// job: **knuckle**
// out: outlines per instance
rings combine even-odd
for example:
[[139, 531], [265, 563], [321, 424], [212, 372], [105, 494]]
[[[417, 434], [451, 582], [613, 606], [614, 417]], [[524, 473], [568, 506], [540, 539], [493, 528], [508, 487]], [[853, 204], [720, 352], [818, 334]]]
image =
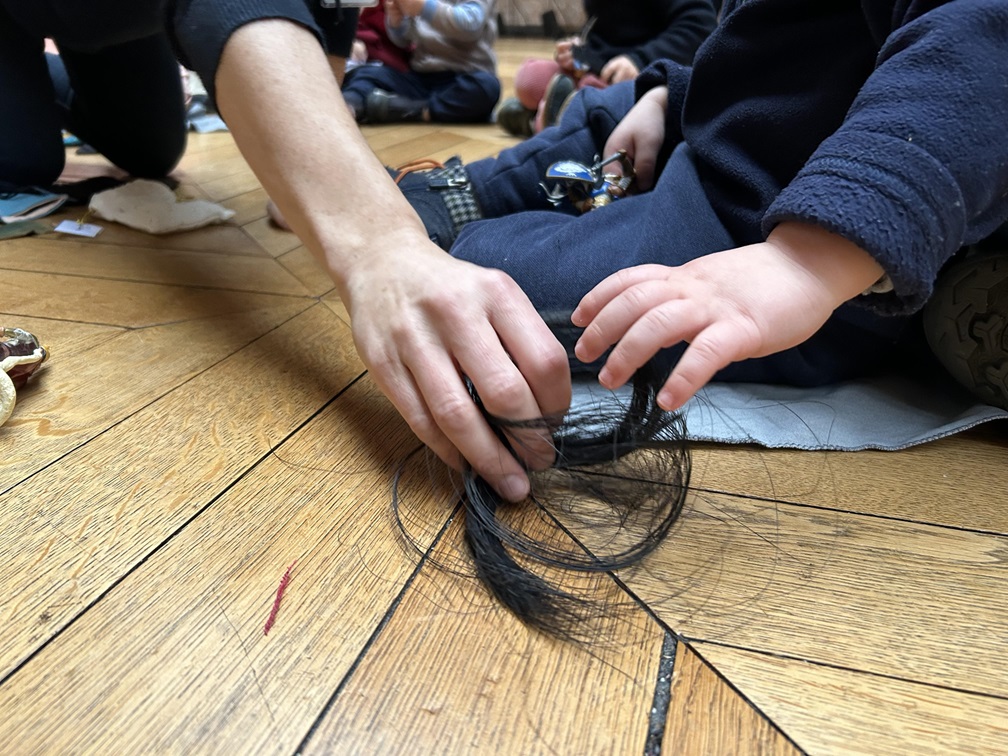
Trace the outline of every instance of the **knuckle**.
[[495, 415], [514, 420], [527, 419], [516, 416], [526, 404], [529, 393], [528, 387], [523, 377], [517, 371], [513, 373], [505, 374], [498, 374], [491, 377], [488, 382], [492, 389], [485, 393], [481, 391], [481, 397], [488, 410]]
[[543, 351], [541, 362], [537, 366], [536, 376], [541, 379], [549, 378], [560, 375], [569, 370], [570, 362], [565, 348], [558, 343]]
[[452, 394], [441, 398], [430, 406], [430, 411], [435, 423], [450, 439], [466, 432], [472, 423], [475, 406], [469, 398]]

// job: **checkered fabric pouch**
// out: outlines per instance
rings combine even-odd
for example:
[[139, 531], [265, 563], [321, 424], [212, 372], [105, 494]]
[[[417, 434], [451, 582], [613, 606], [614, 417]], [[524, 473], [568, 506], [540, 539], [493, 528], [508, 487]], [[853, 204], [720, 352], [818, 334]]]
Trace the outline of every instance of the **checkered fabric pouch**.
[[456, 234], [469, 222], [483, 217], [471, 187], [470, 181], [464, 165], [458, 157], [452, 157], [444, 164], [431, 160], [422, 160], [413, 162], [399, 168], [398, 184], [407, 174], [426, 169], [431, 169], [428, 175], [427, 188], [434, 191], [439, 191], [450, 216]]

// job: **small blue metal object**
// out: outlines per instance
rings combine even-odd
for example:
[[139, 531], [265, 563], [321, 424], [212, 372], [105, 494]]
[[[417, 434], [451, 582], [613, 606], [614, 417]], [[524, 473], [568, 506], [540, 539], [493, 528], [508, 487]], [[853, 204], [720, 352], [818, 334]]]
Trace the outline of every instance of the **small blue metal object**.
[[[556, 207], [569, 200], [578, 211], [585, 212], [603, 206], [625, 195], [635, 176], [634, 170], [625, 150], [621, 150], [605, 160], [601, 160], [596, 155], [594, 164], [590, 166], [571, 160], [560, 161], [550, 165], [545, 174], [546, 181], [539, 185], [544, 189], [548, 201]], [[615, 162], [619, 162], [623, 173], [605, 173], [603, 168]], [[552, 182], [552, 188], [545, 183]]]

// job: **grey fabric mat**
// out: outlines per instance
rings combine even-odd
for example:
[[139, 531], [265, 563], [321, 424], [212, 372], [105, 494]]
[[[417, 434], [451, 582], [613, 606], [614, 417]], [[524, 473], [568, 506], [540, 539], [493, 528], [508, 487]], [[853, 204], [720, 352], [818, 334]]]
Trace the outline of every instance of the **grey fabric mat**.
[[[797, 388], [758, 384], [730, 383], [710, 384], [686, 405], [686, 426], [690, 440], [738, 444], [756, 444], [767, 447], [818, 450], [896, 450], [948, 436], [990, 421], [1008, 419], [1008, 411], [982, 404], [950, 380], [939, 378], [928, 380], [895, 375], [849, 382], [822, 388]], [[593, 381], [579, 380], [575, 385], [575, 404], [597, 401], [601, 391]], [[622, 389], [616, 396], [626, 398], [630, 394]]]

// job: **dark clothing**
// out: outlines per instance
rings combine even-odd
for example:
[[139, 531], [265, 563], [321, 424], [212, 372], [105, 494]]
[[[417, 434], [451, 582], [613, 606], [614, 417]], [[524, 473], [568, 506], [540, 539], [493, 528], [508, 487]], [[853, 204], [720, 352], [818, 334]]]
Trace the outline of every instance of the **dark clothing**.
[[631, 58], [639, 70], [655, 61], [667, 59], [686, 64], [690, 63], [698, 46], [709, 34], [716, 24], [716, 14], [710, 0], [590, 0], [584, 0], [585, 12], [594, 22], [576, 57], [597, 75], [610, 59], [622, 55]]
[[637, 82], [638, 94], [661, 83], [669, 85], [668, 141], [685, 140], [695, 153], [700, 177], [711, 204], [738, 245], [762, 240], [780, 221], [797, 220], [819, 224], [866, 249], [877, 259], [896, 285], [894, 294], [864, 298], [864, 303], [893, 312], [915, 311], [927, 300], [940, 267], [961, 247], [986, 237], [1008, 218], [1008, 54], [1008, 4], [1001, 0], [816, 0], [733, 0], [725, 3], [724, 20], [698, 53], [692, 70], [664, 62], [642, 73]]
[[[775, 225], [786, 220], [810, 221], [849, 239], [875, 256], [896, 285], [893, 293], [860, 297], [838, 309], [821, 331], [795, 350], [731, 365], [717, 378], [805, 385], [829, 383], [868, 372], [881, 363], [914, 311], [928, 298], [939, 269], [960, 247], [985, 237], [1008, 218], [1008, 142], [1003, 135], [1008, 108], [1008, 5], [1002, 0], [908, 1], [806, 0], [733, 0], [725, 4], [723, 20], [697, 53], [693, 69], [664, 61], [643, 72], [634, 85], [582, 91], [570, 105], [559, 126], [502, 153], [499, 159], [471, 163], [469, 170], [481, 208], [490, 219], [467, 225], [451, 253], [510, 273], [542, 310], [569, 311], [600, 279], [620, 269], [649, 262], [677, 265], [708, 253], [764, 240]], [[549, 210], [538, 184], [550, 162], [566, 158], [589, 163], [635, 98], [660, 83], [670, 87], [664, 155], [672, 154], [652, 191], [579, 216]], [[683, 345], [662, 352], [669, 366], [678, 358]]]
[[429, 112], [431, 121], [447, 123], [487, 122], [500, 96], [500, 82], [494, 75], [483, 71], [461, 72], [450, 71], [430, 72], [398, 71], [386, 66], [364, 66], [355, 69], [348, 74], [343, 87], [344, 98], [356, 108], [365, 102], [369, 93], [376, 88], [400, 95], [411, 100], [422, 101]]
[[[25, 3], [14, 0], [0, 1], [0, 88], [4, 102], [0, 126], [0, 191], [15, 191], [24, 186], [50, 186], [62, 172], [65, 156], [61, 130], [67, 128], [132, 176], [154, 178], [165, 176], [183, 155], [186, 138], [185, 114], [179, 68], [161, 26], [157, 3], [109, 2], [91, 4], [67, 2], [54, 9], [52, 3]], [[56, 39], [61, 56], [46, 56], [43, 49], [44, 36]], [[132, 26], [119, 28], [108, 20], [119, 12]], [[84, 4], [92, 10], [93, 16], [80, 12]]]
[[[0, 120], [0, 191], [13, 191], [22, 186], [49, 186], [60, 176], [65, 156], [60, 129], [72, 131], [132, 176], [155, 178], [168, 174], [185, 151], [186, 119], [177, 54], [198, 74], [213, 97], [216, 69], [226, 41], [245, 22], [267, 18], [286, 18], [311, 30], [329, 53], [348, 56], [357, 21], [357, 10], [323, 9], [318, 0], [0, 0], [0, 89], [4, 104]], [[48, 66], [42, 43], [52, 37], [60, 51], [59, 60]]]
[[[558, 126], [501, 153], [500, 158], [474, 162], [467, 167], [481, 207], [488, 219], [470, 223], [462, 229], [451, 254], [486, 267], [502, 269], [512, 276], [541, 312], [570, 312], [585, 293], [609, 274], [624, 268], [649, 263], [679, 265], [697, 257], [736, 246], [707, 200], [690, 148], [680, 143], [652, 191], [625, 198], [581, 216], [551, 209], [539, 184], [547, 166], [563, 158], [590, 161], [592, 155], [600, 153], [608, 135], [634, 103], [631, 81], [600, 90], [587, 89], [573, 100]], [[816, 335], [798, 347], [761, 358], [734, 363], [717, 374], [716, 380], [772, 383], [801, 386], [821, 385], [865, 374], [886, 360], [903, 329], [904, 319], [883, 317], [849, 305], [842, 307]], [[662, 351], [656, 359], [660, 369], [670, 371], [686, 346], [682, 344]], [[585, 369], [575, 361], [571, 369]], [[573, 339], [572, 332], [558, 335]]]
[[168, 3], [168, 28], [183, 63], [199, 74], [211, 98], [215, 98], [215, 74], [226, 42], [234, 31], [249, 22], [272, 18], [282, 18], [298, 24], [313, 32], [328, 54], [348, 58], [352, 45], [358, 17], [357, 9], [323, 8], [318, 0], [161, 0]]

